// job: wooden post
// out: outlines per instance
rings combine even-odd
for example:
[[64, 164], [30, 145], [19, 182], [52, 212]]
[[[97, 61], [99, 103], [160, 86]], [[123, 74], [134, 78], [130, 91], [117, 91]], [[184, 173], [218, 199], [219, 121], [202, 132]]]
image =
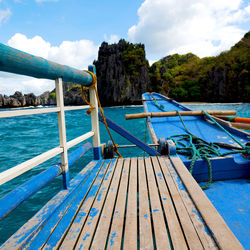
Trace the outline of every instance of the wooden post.
[[[127, 120], [130, 119], [135, 119], [151, 117], [169, 117], [178, 116], [178, 115], [177, 111], [171, 111], [169, 112], [154, 112], [144, 113], [130, 114], [126, 114], [126, 116], [125, 116]], [[213, 115], [235, 115], [236, 113], [236, 111], [234, 110], [230, 110], [226, 111], [222, 110], [217, 110], [215, 111], [206, 111], [208, 114]], [[179, 113], [183, 116], [200, 116], [205, 114], [201, 111], [179, 111]]]
[[[94, 132], [93, 141], [93, 148], [94, 160], [98, 160], [102, 158], [101, 148], [100, 141], [99, 118], [98, 120], [98, 104], [94, 87], [91, 87], [89, 90], [90, 98], [90, 102], [94, 107], [91, 113], [91, 117], [92, 131]], [[95, 74], [96, 74], [96, 71], [95, 66], [90, 65], [87, 69]]]
[[63, 174], [62, 172], [63, 178], [63, 186], [66, 190], [69, 186], [68, 162], [67, 143], [66, 136], [65, 115], [64, 110], [64, 102], [63, 93], [62, 80], [63, 79], [59, 78], [55, 80], [56, 90], [56, 95], [57, 107], [60, 107], [60, 111], [58, 113], [58, 122], [59, 130], [60, 142], [60, 146], [63, 150], [63, 152], [61, 154], [61, 163]]

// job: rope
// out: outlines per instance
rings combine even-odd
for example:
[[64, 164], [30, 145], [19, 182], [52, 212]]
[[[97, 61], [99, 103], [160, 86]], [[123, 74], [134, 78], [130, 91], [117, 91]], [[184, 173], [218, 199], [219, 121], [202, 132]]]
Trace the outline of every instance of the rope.
[[[217, 157], [221, 157], [232, 154], [241, 153], [249, 155], [249, 146], [242, 145], [244, 149], [234, 150], [230, 151], [226, 153], [220, 153], [220, 146], [215, 143], [210, 143], [194, 135], [189, 131], [184, 122], [178, 110], [177, 112], [181, 122], [187, 133], [187, 134], [178, 135], [174, 135], [167, 138], [173, 140], [176, 145], [176, 151], [180, 154], [187, 155], [189, 159], [192, 159], [189, 170], [192, 175], [194, 167], [197, 159], [203, 159], [207, 162], [208, 166], [208, 170], [209, 178], [208, 183], [200, 188], [207, 189], [212, 182], [212, 166], [210, 158]], [[226, 133], [231, 135], [230, 138], [234, 137], [227, 130]], [[224, 131], [224, 127], [223, 130]]]
[[[93, 72], [85, 70], [90, 74], [91, 74], [93, 80], [92, 81], [91, 85], [87, 86], [89, 87], [84, 87], [88, 89], [91, 87], [95, 88], [94, 89], [98, 104], [102, 118], [109, 135], [114, 147], [114, 150], [118, 156], [118, 158], [123, 158], [121, 154], [119, 153], [118, 149], [118, 145], [116, 144], [115, 143], [113, 138], [111, 134], [104, 115], [104, 112], [101, 105], [97, 89], [97, 80], [96, 76]], [[90, 107], [90, 108], [86, 113], [90, 115], [94, 107], [87, 99], [85, 95], [85, 91], [83, 86], [81, 86], [82, 94], [84, 100]]]
[[[190, 159], [192, 159], [189, 170], [192, 175], [194, 167], [197, 159], [203, 159], [207, 162], [208, 166], [208, 170], [209, 178], [207, 184], [201, 187], [203, 190], [208, 188], [212, 182], [212, 166], [210, 158], [227, 156], [228, 155], [240, 153], [244, 155], [250, 160], [250, 145], [244, 145], [237, 140], [230, 132], [225, 129], [219, 124], [208, 114], [203, 110], [202, 110], [205, 115], [210, 118], [211, 121], [219, 127], [226, 133], [236, 142], [240, 145], [242, 149], [234, 150], [228, 152], [223, 154], [220, 153], [220, 147], [214, 143], [209, 143], [202, 139], [194, 135], [189, 131], [184, 122], [178, 110], [177, 112], [181, 122], [187, 133], [182, 135], [174, 135], [167, 138], [168, 139], [172, 139], [176, 145], [177, 152], [181, 154], [188, 155]], [[164, 106], [157, 103], [154, 97], [150, 94], [156, 107], [165, 112]]]
[[[243, 144], [237, 139], [228, 131], [224, 128], [214, 119], [205, 111], [203, 110], [201, 111], [213, 122], [220, 128], [230, 137], [238, 144], [241, 146], [242, 150], [235, 151], [232, 153], [241, 153], [245, 155], [249, 160], [250, 158], [250, 147], [249, 145], [245, 145]], [[229, 154], [228, 152], [227, 154], [223, 154], [225, 155]]]
[[[219, 156], [221, 155], [219, 151], [220, 147], [211, 143], [209, 143], [202, 139], [194, 135], [189, 131], [184, 122], [178, 110], [177, 111], [177, 112], [181, 122], [187, 133], [188, 134], [182, 135], [178, 135], [179, 139], [177, 140], [174, 138], [170, 138], [175, 142], [176, 146], [176, 149], [178, 153], [188, 155], [192, 160], [190, 164], [190, 168], [189, 170], [192, 175], [194, 167], [197, 159], [205, 159], [208, 165], [208, 170], [209, 176], [207, 184], [201, 187], [203, 190], [208, 188], [212, 182], [212, 165], [209, 159], [209, 158], [213, 157], [213, 155]], [[187, 141], [188, 143], [190, 146], [187, 145]]]
[[[209, 180], [208, 180], [207, 184], [201, 187], [203, 190], [208, 188], [212, 182], [212, 167], [211, 163], [209, 159], [214, 153], [216, 156], [220, 156], [219, 149], [220, 151], [220, 147], [214, 144], [208, 143], [204, 140], [200, 138], [197, 137], [190, 132], [186, 126], [178, 110], [175, 112], [177, 112], [182, 124], [185, 129], [187, 133], [188, 134], [178, 135], [174, 135], [167, 138], [173, 140], [176, 146], [176, 151], [181, 154], [188, 155], [190, 159], [192, 159], [189, 170], [192, 175], [195, 164], [196, 160], [201, 158], [205, 159], [208, 165]], [[155, 99], [151, 93], [150, 94], [151, 98], [152, 97], [154, 105], [158, 108], [163, 111], [165, 112], [168, 111], [164, 109], [164, 106], [157, 103]], [[187, 146], [187, 142], [189, 145], [191, 146]]]
[[239, 141], [229, 132], [224, 128], [216, 121], [205, 111], [203, 110], [201, 111], [213, 122], [220, 128], [228, 135], [237, 143], [243, 148], [244, 148], [244, 145]]
[[164, 108], [164, 106], [159, 104], [153, 96], [152, 93], [149, 93], [152, 98], [153, 102], [157, 108], [165, 112], [167, 112]]

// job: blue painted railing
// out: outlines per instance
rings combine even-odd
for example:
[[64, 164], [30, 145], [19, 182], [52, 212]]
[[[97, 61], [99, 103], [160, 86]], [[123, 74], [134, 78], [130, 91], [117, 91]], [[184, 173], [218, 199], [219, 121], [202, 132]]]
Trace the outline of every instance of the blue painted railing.
[[87, 86], [91, 84], [93, 80], [91, 74], [87, 72], [83, 71], [67, 66], [58, 64], [40, 57], [34, 56], [30, 54], [26, 53], [0, 43], [0, 71], [14, 73], [33, 77], [38, 78], [42, 78], [46, 79], [55, 80], [59, 78], [62, 78], [64, 82], [71, 82]]
[[[52, 112], [57, 112], [58, 116], [60, 142], [60, 146], [50, 150], [42, 154], [16, 166], [0, 173], [0, 185], [20, 175], [38, 165], [61, 153], [61, 162], [50, 167], [46, 170], [16, 188], [0, 199], [0, 220], [6, 216], [21, 203], [48, 183], [59, 175], [63, 175], [63, 185], [65, 189], [69, 188], [69, 178], [68, 167], [70, 166], [83, 155], [93, 146], [89, 143], [86, 143], [70, 154], [68, 155], [68, 149], [93, 136], [93, 143], [94, 155], [97, 160], [101, 157], [99, 128], [98, 117], [98, 107], [94, 89], [92, 86], [90, 89], [90, 102], [94, 107], [92, 114], [91, 112], [92, 129], [93, 130], [77, 138], [67, 142], [66, 137], [66, 128], [65, 121], [62, 82], [71, 82], [89, 87], [95, 80], [93, 74], [95, 74], [95, 66], [89, 66], [89, 72], [83, 71], [67, 66], [58, 64], [47, 60], [15, 49], [0, 43], [0, 71], [24, 75], [39, 78], [55, 80], [56, 90], [57, 107]], [[19, 109], [17, 114], [15, 111], [1, 111], [0, 118], [11, 117], [18, 115], [30, 115], [51, 112], [49, 109], [35, 109], [28, 112]], [[65, 110], [75, 110], [73, 106]], [[79, 108], [85, 110], [86, 105]], [[97, 148], [99, 153], [98, 155], [95, 153]]]
[[[53, 165], [47, 169], [16, 188], [11, 191], [0, 199], [0, 220], [7, 216], [9, 213], [25, 200], [35, 193], [51, 181], [58, 176], [62, 174], [62, 170], [60, 166], [61, 162]], [[71, 166], [79, 159], [93, 147], [89, 142], [81, 146], [71, 153], [68, 157], [68, 163], [69, 167]]]

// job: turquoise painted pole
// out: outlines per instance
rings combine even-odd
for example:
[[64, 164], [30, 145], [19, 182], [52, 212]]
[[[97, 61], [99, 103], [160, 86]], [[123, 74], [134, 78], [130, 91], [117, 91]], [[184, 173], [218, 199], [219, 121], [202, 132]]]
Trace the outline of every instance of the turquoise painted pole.
[[0, 42], [0, 71], [24, 75], [33, 77], [38, 78], [42, 78], [46, 79], [55, 80], [59, 78], [62, 78], [64, 82], [71, 82], [83, 85], [88, 87], [92, 82], [92, 77], [89, 73], [67, 66], [58, 64], [40, 57], [34, 56], [30, 54], [21, 51], [5, 45]]

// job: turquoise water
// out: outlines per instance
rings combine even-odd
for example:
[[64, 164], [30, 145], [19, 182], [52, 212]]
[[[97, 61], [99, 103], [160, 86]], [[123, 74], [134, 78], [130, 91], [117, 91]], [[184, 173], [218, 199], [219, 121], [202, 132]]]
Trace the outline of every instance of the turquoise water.
[[[0, 119], [0, 140], [1, 144], [0, 151], [0, 172], [10, 168], [39, 154], [58, 146], [59, 142], [57, 115], [53, 113], [45, 114], [12, 118]], [[50, 199], [62, 188], [62, 181], [60, 176], [45, 187], [39, 191], [29, 199], [24, 202], [0, 223], [0, 245], [8, 238], [21, 226], [30, 218]], [[144, 111], [142, 106], [131, 106], [129, 107], [122, 107], [104, 108], [105, 115], [123, 127], [142, 140], [145, 140], [145, 119], [131, 120], [125, 121], [125, 114], [138, 113]], [[89, 118], [83, 109], [79, 111], [70, 111], [66, 112], [67, 141], [71, 140], [89, 131], [91, 127]], [[2, 197], [11, 190], [36, 174], [39, 173], [54, 163], [59, 161], [59, 157], [56, 157], [1, 186], [0, 187], [0, 197]], [[223, 110], [236, 109], [238, 116], [250, 117], [250, 104], [212, 104], [200, 105], [197, 104], [193, 105], [185, 105], [195, 110], [205, 109], [209, 110], [218, 109]], [[70, 168], [70, 177], [73, 178], [92, 158], [92, 151], [90, 151]], [[127, 149], [120, 149], [121, 154], [125, 157], [132, 156], [143, 156], [143, 152], [137, 148], [131, 148]], [[101, 142], [106, 142], [110, 140], [103, 124], [100, 124]], [[121, 144], [129, 144], [129, 142], [114, 132], [112, 132], [116, 143]], [[146, 141], [149, 142], [149, 135], [146, 133]]]

